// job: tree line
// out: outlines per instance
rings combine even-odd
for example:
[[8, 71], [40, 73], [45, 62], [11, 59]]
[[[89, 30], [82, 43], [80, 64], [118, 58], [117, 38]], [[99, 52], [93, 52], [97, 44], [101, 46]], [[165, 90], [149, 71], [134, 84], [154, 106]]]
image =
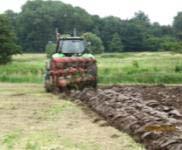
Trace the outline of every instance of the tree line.
[[[176, 16], [172, 25], [160, 25], [158, 22], [152, 23], [147, 15], [143, 11], [136, 12], [133, 18], [125, 20], [112, 16], [102, 18], [97, 15], [91, 15], [86, 11], [79, 7], [73, 7], [72, 5], [66, 4], [60, 1], [54, 1], [32, 0], [23, 5], [21, 13], [16, 13], [11, 10], [7, 10], [3, 15], [0, 15], [0, 18], [6, 18], [11, 26], [11, 33], [16, 34], [17, 40], [17, 44], [21, 46], [23, 52], [44, 52], [48, 41], [55, 41], [55, 28], [58, 28], [60, 33], [65, 34], [72, 34], [73, 29], [76, 28], [78, 35], [86, 37], [92, 41], [93, 46], [91, 48], [97, 53], [105, 51], [106, 52], [117, 52], [140, 51], [157, 51], [161, 50], [182, 51], [182, 12], [179, 12]], [[2, 36], [0, 32], [0, 41]]]

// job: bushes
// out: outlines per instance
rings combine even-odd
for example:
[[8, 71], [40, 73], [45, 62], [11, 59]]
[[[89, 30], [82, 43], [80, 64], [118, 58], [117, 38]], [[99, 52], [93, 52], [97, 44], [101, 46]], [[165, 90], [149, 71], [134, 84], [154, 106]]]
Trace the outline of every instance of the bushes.
[[89, 52], [89, 53], [93, 53], [98, 54], [103, 52], [104, 51], [104, 47], [102, 41], [97, 35], [90, 32], [86, 32], [88, 33], [85, 33], [81, 36], [88, 42], [90, 42], [90, 46], [89, 44], [87, 48]]
[[175, 72], [182, 72], [182, 64], [177, 64], [175, 67]]
[[179, 53], [182, 53], [182, 42], [175, 41], [173, 42], [169, 42], [167, 41], [163, 43], [162, 42], [161, 49], [167, 51], [171, 51]]
[[175, 52], [182, 53], [182, 42], [178, 41], [174, 38], [166, 36], [167, 37], [149, 37], [147, 40], [147, 44], [148, 50], [157, 51], [157, 50], [160, 51], [158, 50], [163, 51], [171, 51]]
[[161, 48], [162, 39], [158, 37], [154, 37], [153, 36], [149, 37], [147, 40], [146, 38], [146, 42], [147, 46], [146, 46], [148, 50], [155, 51], [162, 49]]
[[49, 42], [46, 46], [46, 50], [47, 58], [49, 58], [55, 53], [56, 45], [55, 43]]
[[132, 61], [133, 67], [138, 68], [139, 68], [139, 64], [138, 61], [134, 61], [133, 62]]

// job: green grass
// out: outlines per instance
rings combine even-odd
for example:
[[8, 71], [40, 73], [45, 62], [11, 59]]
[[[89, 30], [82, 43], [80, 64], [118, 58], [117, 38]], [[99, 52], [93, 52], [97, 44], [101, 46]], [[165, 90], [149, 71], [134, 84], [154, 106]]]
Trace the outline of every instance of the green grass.
[[3, 66], [0, 66], [0, 81], [3, 82], [7, 82], [22, 83], [26, 83], [24, 82], [31, 83], [41, 83], [43, 80], [44, 70], [44, 66], [46, 59], [45, 55], [39, 54], [23, 54], [25, 55], [20, 55], [16, 56], [13, 58], [13, 62]]
[[110, 54], [103, 54], [97, 57], [98, 61], [99, 73], [99, 82], [108, 84], [124, 83], [128, 84], [127, 83], [131, 84], [132, 83], [136, 84], [140, 83], [159, 84], [181, 84], [182, 82], [182, 55], [180, 54], [171, 53], [167, 52], [154, 52], [156, 53], [148, 52], [144, 52], [140, 53], [130, 53]]
[[[76, 149], [83, 150], [94, 150], [100, 149], [100, 147], [94, 143], [86, 143], [76, 142], [69, 138], [61, 137], [59, 136], [55, 133], [44, 131], [38, 131], [40, 132], [35, 132], [31, 135], [29, 137], [27, 140], [26, 146], [25, 149], [28, 150], [39, 150], [43, 148], [41, 147], [46, 147], [46, 149], [57, 149], [72, 150]], [[59, 141], [59, 145], [57, 144]]]
[[2, 144], [3, 143], [5, 146], [6, 144], [7, 149], [13, 149], [13, 147], [15, 144], [17, 140], [19, 140], [21, 133], [21, 131], [20, 130], [17, 130], [13, 131], [9, 133], [8, 133], [4, 136]]
[[[97, 55], [98, 67], [99, 83], [106, 84], [117, 84], [115, 83], [134, 84], [146, 83], [153, 84], [182, 84], [182, 54], [173, 53], [167, 52], [148, 52], [136, 53], [132, 52], [130, 53], [120, 53], [112, 54], [104, 53], [106, 54]], [[44, 67], [46, 59], [45, 54], [26, 54], [20, 55], [14, 57], [12, 63], [0, 67], [0, 82], [9, 82], [22, 83], [26, 82], [31, 83], [43, 83]]]

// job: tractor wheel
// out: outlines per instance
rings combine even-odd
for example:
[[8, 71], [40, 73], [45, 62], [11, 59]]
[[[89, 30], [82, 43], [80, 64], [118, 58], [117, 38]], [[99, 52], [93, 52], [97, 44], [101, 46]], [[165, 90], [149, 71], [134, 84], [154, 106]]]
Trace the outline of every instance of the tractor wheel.
[[51, 78], [49, 74], [49, 72], [47, 69], [45, 73], [44, 83], [44, 87], [46, 92], [52, 92], [53, 88], [53, 86]]
[[97, 88], [97, 66], [94, 62], [94, 64], [91, 64], [88, 68], [88, 74], [95, 78], [95, 80], [94, 81], [90, 81], [90, 86], [94, 88]]
[[94, 76], [92, 77], [97, 77], [97, 68], [96, 64], [90, 64], [88, 68], [88, 74]]

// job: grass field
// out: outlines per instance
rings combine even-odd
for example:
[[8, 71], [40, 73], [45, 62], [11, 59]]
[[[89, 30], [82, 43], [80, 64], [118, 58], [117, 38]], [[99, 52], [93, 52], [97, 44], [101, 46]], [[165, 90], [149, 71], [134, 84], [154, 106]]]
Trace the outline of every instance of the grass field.
[[123, 83], [136, 84], [140, 83], [159, 84], [181, 84], [182, 82], [182, 54], [178, 54], [165, 52], [154, 52], [156, 53], [148, 52], [144, 52], [142, 53], [126, 53], [116, 54], [110, 55], [112, 54], [104, 54], [100, 56], [98, 56], [99, 68], [99, 74], [100, 82], [103, 83], [111, 83], [109, 84], [118, 83]]
[[[173, 53], [167, 52], [143, 52], [141, 53], [127, 53], [109, 54], [105, 54], [97, 55], [99, 78], [99, 83], [106, 84], [120, 83], [129, 84], [138, 84], [142, 83], [157, 84], [182, 84], [182, 54]], [[22, 82], [37, 83], [43, 83], [44, 66], [46, 59], [45, 54], [24, 54], [13, 57], [13, 62], [7, 65], [0, 66], [0, 82], [13, 82], [18, 83]]]
[[42, 85], [38, 84], [22, 84], [0, 83], [0, 150], [112, 150], [145, 150], [141, 146], [133, 141], [128, 135], [121, 132], [107, 125], [105, 121], [100, 118], [94, 113], [89, 110], [84, 106], [80, 104], [73, 103], [70, 101], [61, 99], [54, 95], [45, 93]]
[[[85, 107], [51, 94], [45, 93], [42, 84], [34, 84], [43, 82], [44, 68], [46, 57], [44, 54], [24, 54], [15, 56], [14, 55], [12, 63], [0, 66], [0, 146], [0, 150], [81, 150], [108, 150], [112, 149], [117, 150], [145, 150], [142, 146], [136, 143], [127, 135], [107, 125], [107, 123]], [[113, 84], [117, 83], [128, 84], [139, 84], [143, 83], [156, 84], [182, 84], [182, 54], [178, 54], [166, 52], [144, 52], [140, 53], [131, 53], [107, 54], [97, 55], [99, 82], [101, 84]]]

